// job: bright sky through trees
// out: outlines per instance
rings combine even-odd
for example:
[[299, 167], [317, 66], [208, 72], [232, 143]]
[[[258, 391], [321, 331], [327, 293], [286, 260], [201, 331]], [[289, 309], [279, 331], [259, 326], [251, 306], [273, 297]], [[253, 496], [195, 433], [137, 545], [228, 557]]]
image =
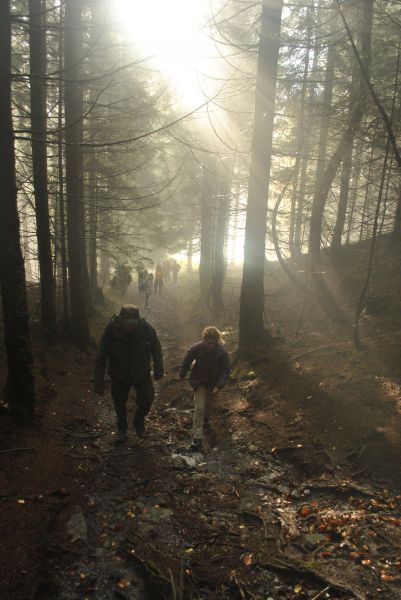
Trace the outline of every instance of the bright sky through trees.
[[138, 49], [143, 56], [152, 56], [152, 66], [161, 70], [177, 91], [177, 97], [191, 109], [205, 101], [204, 88], [205, 83], [204, 79], [200, 74], [207, 70], [207, 63], [213, 53], [213, 44], [204, 29], [204, 25], [210, 18], [210, 0], [115, 0], [115, 16], [121, 30]]
[[[143, 66], [160, 72], [161, 77], [170, 83], [170, 91], [174, 102], [179, 108], [179, 112], [189, 112], [203, 105], [209, 100], [208, 105], [201, 109], [194, 116], [193, 123], [205, 144], [220, 148], [222, 140], [227, 140], [229, 146], [222, 146], [225, 150], [236, 147], [238, 142], [236, 125], [232, 122], [229, 114], [221, 108], [225, 100], [226, 81], [231, 77], [223, 56], [227, 47], [217, 45], [211, 34], [215, 18], [219, 13], [220, 0], [113, 0], [113, 21], [132, 49], [135, 55], [146, 59]], [[238, 263], [243, 261], [243, 228], [244, 224], [240, 217], [235, 234], [230, 228], [231, 238], [229, 244], [230, 257]], [[196, 264], [199, 257], [195, 251], [192, 259]], [[185, 256], [177, 253], [176, 258], [184, 260]]]

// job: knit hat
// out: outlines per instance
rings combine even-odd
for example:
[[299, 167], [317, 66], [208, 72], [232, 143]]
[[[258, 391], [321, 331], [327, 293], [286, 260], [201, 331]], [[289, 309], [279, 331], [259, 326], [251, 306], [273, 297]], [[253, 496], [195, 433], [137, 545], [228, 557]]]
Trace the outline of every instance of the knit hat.
[[137, 324], [139, 321], [139, 310], [137, 306], [132, 304], [126, 304], [121, 307], [120, 314], [120, 318], [127, 324]]

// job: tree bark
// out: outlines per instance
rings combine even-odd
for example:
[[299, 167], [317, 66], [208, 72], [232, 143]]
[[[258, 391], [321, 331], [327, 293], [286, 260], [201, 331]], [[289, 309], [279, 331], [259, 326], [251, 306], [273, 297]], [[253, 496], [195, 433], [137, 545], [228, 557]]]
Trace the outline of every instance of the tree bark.
[[[333, 88], [334, 72], [336, 52], [336, 47], [334, 41], [331, 41], [328, 51], [327, 58], [322, 106], [322, 112], [319, 136], [317, 160], [316, 183], [315, 192], [319, 188], [322, 177], [324, 173], [326, 162], [328, 136], [330, 123], [330, 117], [332, 109]], [[334, 19], [332, 15], [330, 22], [330, 33], [333, 34], [334, 30]]]
[[29, 0], [30, 54], [30, 93], [31, 115], [32, 145], [33, 180], [37, 234], [41, 297], [41, 319], [42, 333], [53, 338], [56, 330], [56, 305], [55, 282], [53, 267], [49, 213], [47, 163], [47, 149], [46, 140], [47, 120], [46, 97], [46, 30], [44, 21], [42, 17], [43, 12], [42, 0]]
[[331, 245], [333, 257], [339, 259], [341, 255], [342, 245], [342, 239], [346, 217], [351, 174], [352, 168], [353, 140], [352, 140], [347, 149], [342, 164], [342, 168], [340, 190], [339, 198], [336, 221], [335, 223]]
[[[57, 161], [58, 184], [57, 188], [59, 212], [60, 236], [59, 244], [60, 256], [62, 299], [62, 320], [64, 328], [70, 329], [69, 306], [68, 271], [67, 260], [66, 219], [65, 211], [64, 168], [63, 145], [63, 97], [64, 91], [62, 82], [60, 80], [59, 84], [58, 95], [57, 119], [58, 131], [57, 138], [58, 142]], [[58, 63], [60, 73], [63, 68], [63, 34], [62, 26], [63, 9], [60, 5], [60, 27], [58, 43], [58, 47], [59, 59]]]
[[187, 252], [187, 272], [190, 276], [191, 275], [193, 271], [193, 265], [192, 261], [193, 255], [193, 239], [191, 236], [188, 241]]
[[14, 138], [12, 116], [11, 91], [11, 24], [10, 5], [8, 1], [4, 0], [0, 4], [0, 171], [0, 187], [1, 191], [0, 210], [0, 281], [8, 372], [5, 393], [12, 411], [18, 417], [29, 420], [34, 416], [35, 404], [34, 378], [32, 369], [33, 359], [29, 331], [29, 321], [26, 290], [25, 271], [20, 241], [19, 219], [17, 203]]
[[301, 199], [298, 193], [299, 174], [301, 162], [301, 156], [305, 147], [305, 131], [304, 127], [305, 113], [305, 101], [306, 97], [308, 73], [309, 73], [310, 47], [308, 43], [306, 51], [302, 84], [300, 105], [299, 110], [299, 116], [297, 125], [296, 148], [296, 158], [294, 167], [292, 195], [291, 198], [291, 211], [289, 237], [289, 246], [291, 258], [294, 258], [301, 253], [300, 246], [299, 247], [302, 216], [302, 208], [297, 202], [297, 198]]
[[[351, 174], [352, 170], [352, 163], [354, 139], [352, 139], [347, 148], [342, 163], [342, 168], [339, 198], [336, 219], [331, 244], [331, 249], [333, 258], [338, 260], [341, 258], [342, 240], [346, 218]], [[359, 90], [357, 84], [358, 74], [357, 69], [358, 65], [355, 63], [352, 77], [349, 108], [350, 112], [357, 101], [357, 95], [364, 97], [366, 93], [366, 86], [363, 77], [359, 74], [360, 81]]]
[[246, 350], [265, 337], [264, 322], [264, 276], [267, 206], [272, 148], [277, 70], [280, 42], [282, 0], [264, 0], [262, 5], [261, 32], [259, 46], [255, 102], [255, 111], [252, 142], [245, 235], [243, 272], [240, 301], [239, 330], [239, 347]]
[[201, 299], [206, 302], [209, 294], [212, 274], [213, 238], [214, 212], [213, 209], [213, 195], [215, 192], [215, 183], [211, 182], [215, 180], [215, 174], [212, 169], [215, 169], [214, 162], [210, 160], [206, 160], [203, 169], [203, 192], [201, 200], [201, 221], [200, 244], [200, 253], [199, 276], [200, 283]]
[[65, 84], [66, 166], [67, 233], [68, 237], [68, 257], [70, 292], [71, 324], [73, 339], [78, 345], [83, 346], [89, 342], [89, 330], [84, 283], [84, 269], [86, 265], [82, 264], [81, 215], [81, 191], [82, 163], [81, 150], [79, 146], [81, 126], [79, 121], [82, 117], [82, 109], [81, 94], [78, 82], [79, 65], [82, 59], [81, 52], [81, 31], [82, 13], [81, 0], [69, 0], [65, 6], [65, 25], [66, 29], [65, 42], [65, 64], [66, 80]]
[[[308, 163], [310, 159], [311, 131], [311, 113], [315, 96], [313, 83], [308, 84], [310, 69], [310, 60], [311, 44], [307, 44], [303, 78], [299, 125], [300, 133], [300, 143], [297, 155], [296, 165], [296, 176], [299, 177], [299, 187], [297, 195], [298, 200], [294, 226], [293, 246], [291, 250], [291, 256], [296, 258], [301, 256], [302, 252], [302, 235], [304, 220], [304, 215], [305, 197], [307, 181]], [[317, 67], [318, 49], [315, 42], [314, 53], [314, 58], [311, 73], [312, 80]], [[312, 36], [312, 9], [308, 8], [308, 41]], [[310, 91], [309, 98], [307, 94], [309, 86]]]
[[222, 312], [224, 307], [223, 296], [223, 292], [225, 269], [225, 236], [228, 218], [228, 210], [231, 187], [231, 177], [223, 167], [220, 172], [219, 192], [217, 196], [217, 211], [214, 247], [213, 273], [212, 282], [212, 311], [213, 319], [218, 319]]

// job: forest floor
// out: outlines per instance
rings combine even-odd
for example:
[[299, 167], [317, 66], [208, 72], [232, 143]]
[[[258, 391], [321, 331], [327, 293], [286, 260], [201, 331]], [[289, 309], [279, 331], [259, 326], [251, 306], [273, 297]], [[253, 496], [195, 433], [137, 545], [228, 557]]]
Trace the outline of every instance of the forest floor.
[[[162, 297], [153, 297], [150, 309], [141, 313], [155, 326], [161, 340], [166, 361], [166, 377], [156, 385], [157, 395], [148, 420], [148, 437], [141, 441], [132, 433], [126, 446], [114, 447], [115, 419], [109, 394], [100, 400], [92, 392], [94, 348], [81, 353], [62, 340], [50, 350], [36, 338], [35, 345], [38, 393], [38, 422], [34, 427], [16, 428], [4, 409], [0, 414], [0, 589], [7, 600], [162, 599], [317, 600], [321, 598], [401, 599], [401, 360], [401, 309], [379, 308], [376, 293], [376, 313], [365, 317], [362, 333], [366, 348], [356, 353], [348, 339], [326, 323], [313, 303], [307, 302], [284, 279], [279, 269], [273, 265], [267, 278], [266, 319], [274, 339], [250, 361], [236, 360], [230, 381], [222, 393], [206, 441], [205, 453], [190, 454], [192, 397], [188, 382], [179, 380], [177, 371], [187, 347], [198, 339], [207, 318], [196, 302], [196, 278], [182, 277], [179, 286], [167, 286]], [[226, 310], [220, 322], [229, 350], [235, 349], [239, 282], [239, 273], [229, 275], [225, 298]], [[109, 305], [92, 323], [97, 340], [109, 316], [119, 308]], [[142, 302], [131, 289], [124, 300]]]

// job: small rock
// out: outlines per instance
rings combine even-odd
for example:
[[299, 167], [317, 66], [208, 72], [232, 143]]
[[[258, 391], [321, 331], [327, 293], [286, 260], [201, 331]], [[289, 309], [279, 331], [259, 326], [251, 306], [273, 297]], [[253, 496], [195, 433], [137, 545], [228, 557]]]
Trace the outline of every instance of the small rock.
[[327, 540], [326, 536], [323, 534], [313, 533], [315, 534], [305, 534], [304, 536], [304, 540], [308, 548], [313, 549], [320, 545], [322, 543]]
[[87, 528], [85, 518], [82, 512], [79, 512], [72, 515], [67, 522], [66, 525], [67, 532], [70, 537], [70, 542], [73, 543], [79, 540], [87, 541]]

